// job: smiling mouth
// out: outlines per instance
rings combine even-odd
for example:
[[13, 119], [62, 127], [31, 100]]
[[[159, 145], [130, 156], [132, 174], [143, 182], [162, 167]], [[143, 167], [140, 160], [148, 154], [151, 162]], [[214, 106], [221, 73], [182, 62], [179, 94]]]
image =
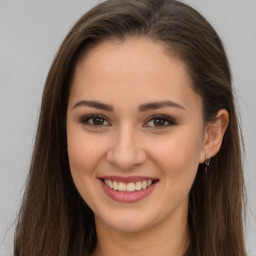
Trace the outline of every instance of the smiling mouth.
[[157, 180], [145, 180], [133, 182], [126, 183], [122, 182], [119, 182], [115, 180], [106, 179], [102, 179], [102, 183], [103, 181], [106, 185], [108, 187], [113, 190], [121, 192], [131, 193], [132, 192], [144, 190], [153, 185], [156, 181]]

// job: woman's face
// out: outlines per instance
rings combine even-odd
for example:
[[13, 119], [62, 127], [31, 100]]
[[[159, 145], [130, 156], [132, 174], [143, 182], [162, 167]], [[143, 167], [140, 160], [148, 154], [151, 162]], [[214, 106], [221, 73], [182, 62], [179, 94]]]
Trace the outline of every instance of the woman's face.
[[142, 38], [129, 38], [125, 42], [111, 41], [102, 43], [91, 50], [76, 66], [74, 78], [71, 87], [67, 113], [67, 133], [68, 151], [71, 173], [75, 184], [82, 197], [95, 214], [96, 224], [101, 223], [116, 230], [133, 232], [145, 230], [161, 224], [172, 224], [186, 223], [187, 217], [189, 192], [196, 175], [199, 163], [204, 161], [204, 125], [202, 117], [202, 100], [192, 89], [191, 81], [188, 75], [183, 62], [178, 59], [167, 54], [162, 45]]

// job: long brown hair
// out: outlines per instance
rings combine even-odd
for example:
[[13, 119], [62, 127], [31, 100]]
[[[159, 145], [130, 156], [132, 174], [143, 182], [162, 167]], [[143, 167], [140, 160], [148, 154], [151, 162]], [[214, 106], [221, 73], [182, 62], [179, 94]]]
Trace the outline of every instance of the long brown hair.
[[93, 251], [97, 242], [93, 213], [80, 196], [73, 183], [68, 162], [66, 134], [66, 114], [69, 89], [76, 64], [79, 58], [97, 44], [110, 39], [124, 40], [129, 37], [139, 36], [163, 44], [170, 53], [183, 60], [192, 79], [194, 91], [201, 96], [203, 101], [203, 113], [205, 121], [210, 121], [214, 120], [219, 109], [224, 108], [229, 112], [229, 125], [224, 136], [222, 147], [219, 152], [212, 160], [206, 176], [203, 170], [203, 166], [199, 166], [197, 176], [190, 192], [188, 220], [190, 235], [190, 243], [185, 256], [246, 256], [243, 233], [243, 202], [244, 186], [241, 157], [240, 135], [233, 95], [229, 65], [221, 40], [212, 27], [197, 11], [179, 1], [171, 0], [109, 0], [101, 3], [84, 15], [73, 27], [61, 45], [49, 72], [44, 89], [40, 115], [33, 155], [26, 189], [16, 228], [14, 251], [15, 256], [27, 255], [68, 256], [88, 255]]

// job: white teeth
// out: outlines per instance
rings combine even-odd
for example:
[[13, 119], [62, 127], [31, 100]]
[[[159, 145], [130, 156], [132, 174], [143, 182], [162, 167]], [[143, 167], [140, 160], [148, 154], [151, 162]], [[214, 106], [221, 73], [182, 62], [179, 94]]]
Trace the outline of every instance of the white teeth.
[[118, 190], [120, 191], [124, 191], [122, 192], [126, 191], [126, 184], [122, 182], [119, 182], [118, 186]]
[[142, 188], [145, 189], [146, 189], [147, 185], [147, 181], [143, 181], [142, 184]]
[[112, 190], [113, 186], [113, 185], [111, 180], [109, 180], [108, 185]]
[[134, 192], [135, 190], [135, 184], [133, 183], [128, 183], [126, 187], [127, 191], [130, 192]]
[[110, 188], [114, 190], [116, 190], [122, 192], [130, 192], [139, 191], [145, 189], [150, 186], [151, 186], [153, 181], [151, 180], [138, 181], [134, 183], [134, 182], [127, 183], [114, 181], [109, 179], [104, 179], [104, 183]]
[[136, 190], [138, 191], [142, 189], [142, 183], [140, 182], [136, 182]]
[[113, 188], [114, 190], [118, 190], [118, 183], [115, 181], [113, 181]]

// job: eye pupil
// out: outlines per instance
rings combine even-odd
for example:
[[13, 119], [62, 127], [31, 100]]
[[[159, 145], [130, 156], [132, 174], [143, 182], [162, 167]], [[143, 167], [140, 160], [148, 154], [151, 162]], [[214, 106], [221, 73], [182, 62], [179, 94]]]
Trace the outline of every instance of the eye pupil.
[[165, 124], [165, 120], [163, 119], [158, 119], [160, 118], [154, 120], [154, 125], [157, 126], [164, 126]]
[[100, 117], [95, 117], [93, 120], [93, 124], [96, 125], [103, 125], [104, 123], [104, 119]]

